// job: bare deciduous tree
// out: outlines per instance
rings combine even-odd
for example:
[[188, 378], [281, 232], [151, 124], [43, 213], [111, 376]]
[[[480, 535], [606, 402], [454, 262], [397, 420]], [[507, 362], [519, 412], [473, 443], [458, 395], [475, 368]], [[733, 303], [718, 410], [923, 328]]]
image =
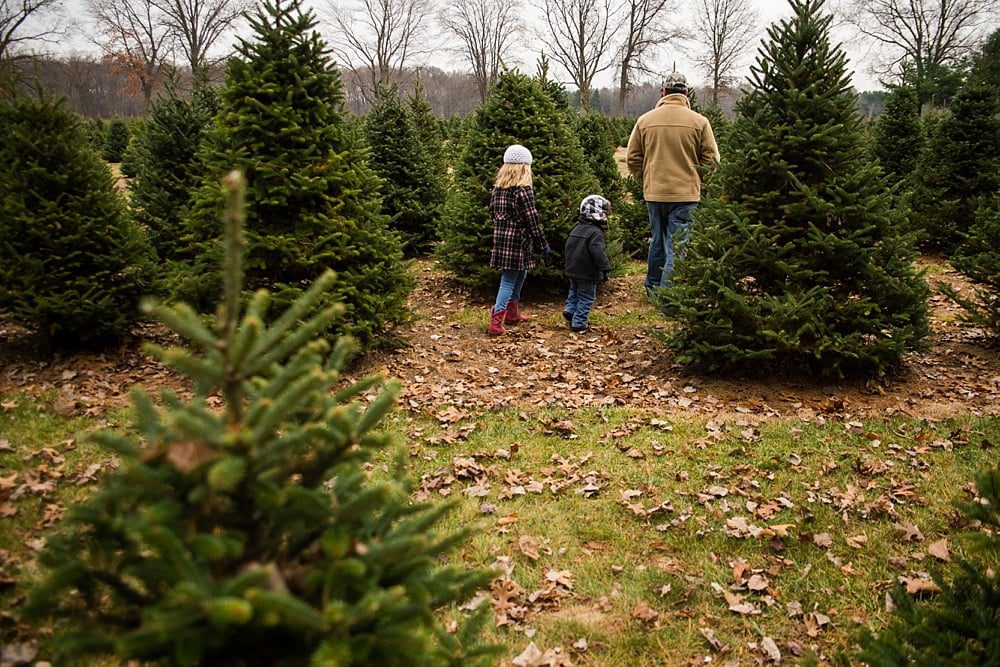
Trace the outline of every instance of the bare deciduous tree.
[[840, 10], [841, 14], [860, 34], [881, 47], [881, 58], [875, 65], [875, 72], [885, 76], [902, 77], [906, 68], [911, 68], [911, 73], [922, 103], [927, 99], [925, 81], [945, 67], [972, 50], [982, 36], [982, 29], [990, 24], [999, 9], [995, 0], [845, 0]]
[[747, 0], [698, 0], [695, 4], [695, 31], [692, 37], [699, 47], [693, 62], [711, 79], [712, 103], [718, 105], [718, 90], [734, 81], [733, 72], [756, 37], [758, 16]]
[[459, 40], [461, 47], [456, 49], [471, 69], [476, 82], [481, 102], [485, 102], [499, 75], [502, 64], [516, 43], [518, 34], [524, 25], [520, 17], [522, 9], [521, 0], [456, 0], [439, 13], [439, 22], [444, 29]]
[[171, 31], [159, 9], [149, 0], [90, 0], [90, 9], [101, 35], [95, 41], [111, 59], [130, 74], [138, 84], [143, 96], [145, 107], [149, 106], [155, 85], [162, 73], [162, 68], [170, 49]]
[[670, 24], [670, 17], [676, 15], [677, 7], [675, 0], [625, 0], [624, 7], [623, 38], [620, 55], [618, 113], [624, 115], [626, 99], [635, 83], [639, 73], [652, 73], [651, 64], [647, 59], [653, 50], [685, 35], [683, 30]]
[[197, 74], [202, 67], [208, 65], [208, 52], [217, 42], [244, 14], [248, 7], [247, 0], [152, 0], [163, 14], [165, 22], [169, 27], [183, 56], [187, 61], [192, 74]]
[[544, 0], [543, 8], [547, 30], [540, 37], [555, 61], [563, 67], [580, 92], [581, 111], [586, 113], [593, 80], [596, 75], [615, 65], [615, 44], [624, 19], [621, 0]]
[[61, 9], [61, 0], [0, 0], [0, 62], [11, 58], [15, 49], [20, 46], [34, 41], [48, 41], [60, 34], [60, 29], [55, 17]]
[[367, 80], [362, 88], [365, 97], [371, 102], [380, 87], [401, 82], [411, 65], [431, 50], [426, 31], [432, 11], [431, 0], [349, 0], [347, 4], [332, 5], [333, 17], [340, 34], [333, 51], [342, 64], [358, 72], [368, 72]]

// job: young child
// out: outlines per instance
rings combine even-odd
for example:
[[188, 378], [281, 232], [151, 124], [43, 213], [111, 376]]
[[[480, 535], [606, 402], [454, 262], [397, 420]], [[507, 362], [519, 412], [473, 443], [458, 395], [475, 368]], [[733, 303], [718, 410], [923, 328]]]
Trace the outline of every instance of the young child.
[[565, 274], [570, 280], [570, 288], [562, 315], [570, 324], [574, 332], [587, 331], [590, 311], [596, 298], [597, 282], [610, 278], [611, 266], [606, 250], [605, 238], [610, 210], [610, 202], [599, 195], [589, 195], [581, 202], [578, 223], [568, 236], [565, 249]]
[[505, 333], [504, 324], [516, 324], [530, 319], [520, 313], [518, 308], [522, 289], [528, 271], [536, 266], [534, 252], [548, 254], [552, 252], [544, 236], [534, 198], [531, 152], [522, 145], [514, 144], [505, 149], [502, 165], [497, 174], [491, 196], [489, 208], [493, 224], [493, 243], [490, 266], [501, 270], [500, 284], [495, 304], [492, 308], [488, 334], [499, 335]]

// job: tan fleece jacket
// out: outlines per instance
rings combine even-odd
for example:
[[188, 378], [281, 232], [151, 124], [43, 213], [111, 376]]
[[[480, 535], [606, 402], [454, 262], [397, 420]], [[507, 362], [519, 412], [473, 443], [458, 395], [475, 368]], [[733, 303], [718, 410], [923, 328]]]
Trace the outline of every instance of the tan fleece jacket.
[[701, 184], [699, 165], [712, 166], [720, 160], [718, 147], [708, 119], [690, 109], [688, 98], [682, 94], [671, 94], [660, 98], [654, 109], [639, 117], [628, 142], [627, 153], [627, 165], [631, 174], [643, 184], [644, 198], [649, 201], [668, 202], [700, 202]]

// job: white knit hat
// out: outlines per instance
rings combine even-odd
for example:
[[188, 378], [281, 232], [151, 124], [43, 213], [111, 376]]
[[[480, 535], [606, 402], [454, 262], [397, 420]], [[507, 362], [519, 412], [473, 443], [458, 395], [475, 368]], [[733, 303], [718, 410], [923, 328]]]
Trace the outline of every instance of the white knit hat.
[[527, 148], [519, 144], [513, 144], [506, 149], [503, 158], [503, 162], [509, 164], [532, 164], [532, 154]]

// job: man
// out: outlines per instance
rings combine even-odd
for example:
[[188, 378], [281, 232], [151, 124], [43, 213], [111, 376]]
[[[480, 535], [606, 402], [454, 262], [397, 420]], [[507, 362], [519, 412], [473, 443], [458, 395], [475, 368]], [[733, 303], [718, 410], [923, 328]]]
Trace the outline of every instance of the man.
[[655, 288], [669, 285], [675, 259], [692, 220], [692, 214], [700, 199], [702, 185], [700, 167], [715, 165], [721, 158], [709, 120], [690, 109], [686, 77], [675, 71], [667, 75], [660, 92], [661, 96], [654, 109], [642, 115], [637, 121], [630, 137], [627, 149], [627, 165], [631, 174], [642, 183], [650, 221], [651, 231], [645, 287], [650, 295]]

